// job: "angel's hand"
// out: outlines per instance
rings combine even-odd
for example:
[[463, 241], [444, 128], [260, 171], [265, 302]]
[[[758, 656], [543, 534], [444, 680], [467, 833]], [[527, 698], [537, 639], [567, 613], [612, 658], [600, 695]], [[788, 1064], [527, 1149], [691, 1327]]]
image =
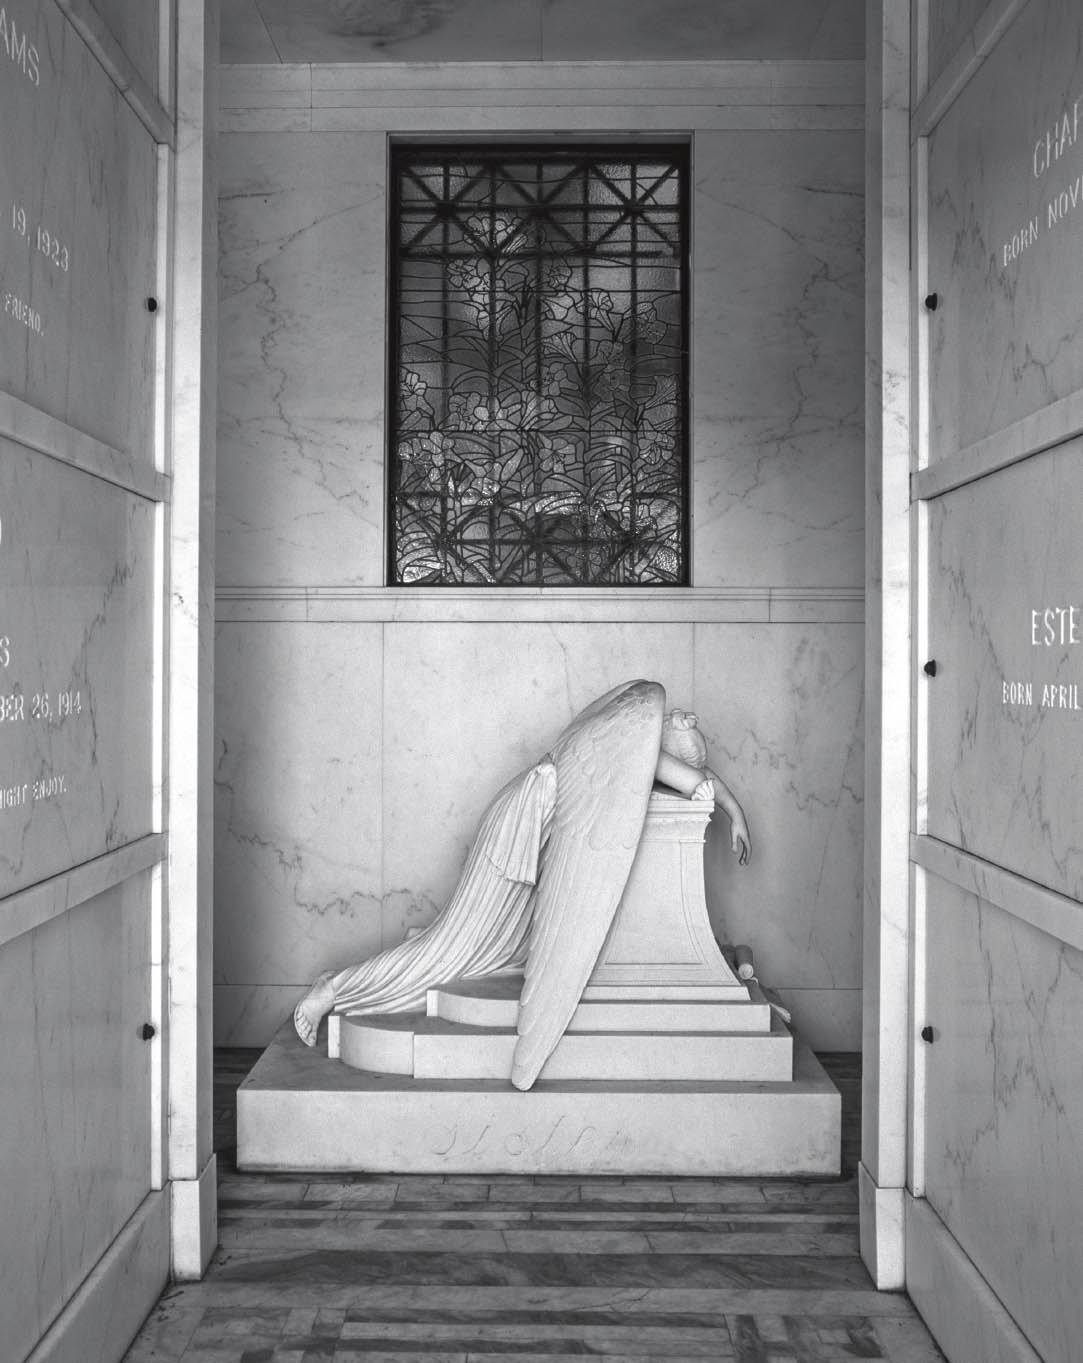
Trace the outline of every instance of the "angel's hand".
[[751, 853], [751, 841], [747, 825], [743, 816], [731, 819], [731, 851], [738, 856], [740, 865], [748, 865]]

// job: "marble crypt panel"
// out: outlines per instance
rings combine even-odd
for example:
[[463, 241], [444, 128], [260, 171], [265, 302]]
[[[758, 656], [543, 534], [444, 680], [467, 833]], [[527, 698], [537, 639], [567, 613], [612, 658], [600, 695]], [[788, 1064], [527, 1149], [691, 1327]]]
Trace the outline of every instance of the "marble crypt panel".
[[155, 583], [153, 504], [90, 475], [0, 439], [0, 578], [10, 594], [0, 642], [0, 858], [8, 891], [27, 886], [151, 832], [153, 799], [152, 710], [154, 677], [151, 662]]
[[1078, 260], [1083, 218], [1083, 16], [1075, 0], [1049, 0], [1025, 7], [929, 137], [928, 287], [938, 301], [930, 320], [929, 460], [934, 463], [995, 434], [1083, 388], [1078, 279]]
[[5, 148], [0, 173], [0, 389], [140, 461], [151, 462], [153, 447], [152, 411], [156, 370], [154, 316], [147, 303], [156, 293], [157, 158], [153, 140], [57, 5], [8, 0], [3, 9], [8, 27], [0, 47], [7, 71], [0, 87], [0, 118]]
[[1075, 440], [938, 498], [929, 508], [930, 566], [937, 584], [930, 603], [929, 654], [936, 662], [936, 675], [923, 679], [929, 706], [928, 833], [1066, 895], [1083, 899], [1083, 852], [1078, 815], [1083, 803], [1083, 778], [1078, 757], [1083, 736], [1083, 601], [1080, 597], [1078, 525], [1083, 509], [1078, 473], [1081, 443]]

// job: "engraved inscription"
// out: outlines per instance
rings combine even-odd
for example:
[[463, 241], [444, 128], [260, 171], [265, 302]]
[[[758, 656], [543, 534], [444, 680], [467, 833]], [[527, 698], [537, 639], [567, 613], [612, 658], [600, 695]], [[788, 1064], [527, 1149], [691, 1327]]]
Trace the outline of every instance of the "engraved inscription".
[[1073, 605], [1065, 605], [1031, 610], [1031, 641], [1034, 646], [1074, 645], [1080, 642], [1079, 632], [1080, 624], [1080, 607]]
[[[1022, 256], [1039, 241], [1043, 230], [1050, 231], [1072, 215], [1083, 202], [1083, 173], [1076, 173], [1072, 180], [1049, 191], [1043, 211], [1032, 215], [1000, 245], [1000, 262], [1005, 269]], [[1032, 178], [1038, 182], [1080, 146], [1083, 99], [1082, 95], [1066, 102], [1060, 115], [1041, 135], [1033, 145], [1031, 160]]]
[[35, 87], [40, 86], [40, 55], [37, 47], [31, 40], [25, 29], [20, 29], [14, 17], [9, 17], [6, 6], [0, 6], [0, 48], [17, 70]]
[[32, 248], [65, 273], [69, 271], [71, 260], [69, 247], [47, 228], [41, 224], [31, 225], [25, 206], [13, 201], [11, 207], [11, 227], [17, 237], [27, 240]]
[[[14, 726], [35, 726], [53, 731], [68, 723], [77, 721], [89, 707], [89, 698], [84, 699], [84, 686], [65, 686], [24, 691], [20, 682], [14, 681], [9, 688], [0, 689], [0, 731], [9, 730]], [[0, 777], [0, 813], [17, 810], [43, 801], [56, 799], [69, 793], [69, 774], [41, 767], [37, 776], [11, 781], [9, 777]], [[11, 669], [15, 652], [10, 634], [0, 635], [0, 670], [7, 672]]]
[[[25, 243], [30, 253], [44, 258], [61, 274], [70, 273], [72, 260], [71, 248], [52, 230], [44, 224], [31, 222], [24, 204], [12, 200], [10, 218], [11, 231], [18, 240]], [[28, 301], [9, 291], [5, 291], [3, 298], [3, 312], [34, 335], [41, 336], [44, 330], [42, 316]]]
[[[1080, 685], [1074, 682], [1035, 682], [1028, 680], [1011, 680], [1004, 678], [1002, 682], [1001, 704], [1008, 707], [1079, 712], [1083, 707], [1080, 703]], [[1029, 640], [1032, 647], [1066, 649], [1081, 643], [1081, 618], [1083, 607], [1074, 604], [1035, 607], [1029, 611]]]
[[42, 335], [43, 327], [41, 314], [34, 310], [28, 302], [9, 292], [4, 292], [3, 307], [4, 313], [23, 325], [30, 331], [38, 335]]
[[154, 366], [150, 358], [157, 321], [141, 303], [154, 291], [158, 248], [156, 154], [153, 139], [126, 101], [124, 85], [99, 64], [81, 38], [69, 6], [48, 0], [0, 0], [0, 365], [0, 390], [145, 462], [153, 449]]
[[1041, 178], [1064, 154], [1078, 142], [1080, 134], [1080, 118], [1083, 95], [1064, 106], [1060, 118], [1039, 137], [1034, 146], [1032, 164], [1033, 175], [1036, 180]]
[[66, 774], [49, 773], [30, 782], [26, 781], [12, 785], [0, 786], [0, 812], [9, 811], [59, 797], [68, 793], [68, 778]]
[[584, 1125], [563, 1115], [546, 1127], [531, 1128], [524, 1130], [494, 1128], [491, 1121], [430, 1128], [425, 1143], [431, 1154], [450, 1159], [472, 1156], [520, 1159], [526, 1161], [563, 1159], [574, 1153], [579, 1155], [624, 1149], [628, 1142], [624, 1133], [617, 1131], [607, 1135], [592, 1124]]

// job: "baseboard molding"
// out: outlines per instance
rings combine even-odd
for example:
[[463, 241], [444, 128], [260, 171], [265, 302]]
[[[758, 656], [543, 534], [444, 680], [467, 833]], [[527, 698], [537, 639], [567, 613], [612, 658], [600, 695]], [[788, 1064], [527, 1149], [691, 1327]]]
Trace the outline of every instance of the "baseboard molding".
[[887, 1291], [903, 1289], [905, 1285], [904, 1232], [904, 1189], [900, 1187], [880, 1188], [863, 1163], [858, 1165], [858, 1183], [860, 1218], [860, 1249], [862, 1258], [878, 1289]]
[[118, 1363], [156, 1302], [169, 1277], [170, 1201], [166, 1191], [149, 1193], [28, 1358], [26, 1363]]
[[913, 1302], [950, 1363], [1043, 1363], [1038, 1355], [977, 1268], [926, 1200], [905, 1194], [906, 1288]]
[[172, 1276], [179, 1281], [194, 1281], [202, 1277], [217, 1244], [217, 1180], [216, 1157], [212, 1154], [198, 1178], [193, 1180], [173, 1180], [170, 1185], [172, 1204]]

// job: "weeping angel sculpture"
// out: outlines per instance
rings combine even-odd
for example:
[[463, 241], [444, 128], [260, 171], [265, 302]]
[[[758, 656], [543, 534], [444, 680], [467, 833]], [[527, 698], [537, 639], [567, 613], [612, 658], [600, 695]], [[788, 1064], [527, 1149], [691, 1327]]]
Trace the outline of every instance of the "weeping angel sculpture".
[[509, 781], [487, 808], [452, 896], [440, 915], [420, 934], [351, 968], [321, 975], [294, 1011], [294, 1024], [302, 1042], [314, 1046], [319, 1024], [328, 1012], [390, 1013], [423, 1010], [429, 988], [503, 974], [524, 972], [511, 1082], [529, 1090], [574, 1013], [614, 918], [636, 853], [653, 783], [658, 782], [690, 798], [713, 800], [730, 818], [732, 850], [743, 866], [752, 849], [744, 813], [726, 784], [706, 766], [706, 746], [693, 714], [677, 710], [666, 716], [664, 688], [656, 682], [637, 680], [618, 686], [581, 711], [539, 762]]

